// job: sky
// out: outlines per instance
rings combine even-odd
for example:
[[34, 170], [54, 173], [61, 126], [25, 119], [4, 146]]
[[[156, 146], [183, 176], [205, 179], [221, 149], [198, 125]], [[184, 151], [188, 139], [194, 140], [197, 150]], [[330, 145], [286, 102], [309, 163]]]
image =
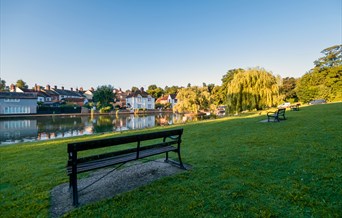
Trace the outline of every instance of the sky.
[[342, 43], [342, 0], [211, 0], [0, 0], [1, 23], [0, 54], [0, 77], [9, 85], [22, 78], [31, 88], [36, 84], [43, 86], [48, 85], [69, 88], [95, 88], [102, 85], [111, 85], [116, 88], [129, 89], [133, 86], [146, 88], [153, 84], [162, 87], [175, 85], [179, 86], [210, 84], [221, 85], [221, 79], [229, 69], [261, 67], [281, 77], [300, 77], [314, 67], [313, 62], [322, 56], [321, 51], [328, 47]]

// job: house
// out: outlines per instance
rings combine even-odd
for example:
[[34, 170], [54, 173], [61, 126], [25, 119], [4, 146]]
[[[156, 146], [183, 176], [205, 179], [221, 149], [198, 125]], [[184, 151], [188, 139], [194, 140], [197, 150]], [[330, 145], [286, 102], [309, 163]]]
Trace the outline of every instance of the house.
[[120, 89], [114, 89], [113, 92], [115, 95], [115, 105], [117, 105], [121, 108], [126, 107], [126, 100], [127, 96], [131, 93], [128, 91], [122, 91], [121, 87]]
[[169, 102], [171, 104], [171, 108], [173, 108], [176, 103], [177, 105], [177, 100], [176, 96], [178, 95], [175, 94], [170, 94], [168, 97], [168, 104]]
[[[83, 91], [83, 89], [81, 86], [78, 92], [82, 94], [87, 100], [88, 102], [92, 102], [93, 100], [94, 92], [95, 92], [93, 87], [92, 87], [88, 90], [87, 91]], [[77, 89], [76, 90], [77, 92]]]
[[167, 96], [163, 96], [157, 99], [156, 102], [156, 103], [163, 104], [164, 104], [164, 105], [168, 103], [168, 96], [166, 95]]
[[36, 84], [35, 83], [35, 87], [33, 89], [21, 88], [17, 87], [13, 84], [11, 84], [10, 88], [10, 92], [27, 93], [32, 93], [37, 95], [37, 101], [40, 102], [50, 102], [52, 101], [52, 97], [46, 93], [44, 92], [42, 87]]
[[37, 113], [37, 94], [33, 93], [8, 92], [0, 92], [0, 114], [35, 114]]
[[58, 93], [57, 93], [53, 90], [51, 89], [50, 85], [48, 85], [44, 88], [46, 89], [41, 89], [42, 92], [48, 96], [49, 97], [47, 97], [45, 102], [57, 102], [59, 101], [59, 97]]
[[63, 85], [60, 90], [59, 88], [58, 90], [57, 86], [53, 86], [55, 87], [51, 89], [58, 94], [58, 100], [61, 101], [62, 99], [73, 98], [83, 99], [83, 101], [85, 97], [80, 93], [76, 91], [73, 91], [73, 88], [72, 88], [69, 90], [64, 89]]
[[155, 100], [152, 96], [145, 92], [143, 88], [141, 88], [141, 89], [131, 93], [126, 97], [126, 106], [127, 108], [136, 109], [155, 109]]

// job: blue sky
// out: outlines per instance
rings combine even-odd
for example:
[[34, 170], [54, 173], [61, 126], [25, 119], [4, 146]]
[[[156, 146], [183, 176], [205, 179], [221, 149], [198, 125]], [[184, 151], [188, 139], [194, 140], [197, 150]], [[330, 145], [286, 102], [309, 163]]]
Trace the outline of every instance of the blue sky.
[[167, 85], [185, 86], [189, 83], [201, 86], [203, 82], [220, 85], [222, 76], [230, 69], [238, 68], [261, 67], [283, 77], [300, 77], [313, 67], [313, 61], [321, 56], [320, 51], [333, 45], [342, 44], [341, 22], [342, 18], [342, 0], [242, 0], [238, 1], [225, 0], [54, 0], [1, 0], [1, 77], [8, 85], [22, 78], [31, 88], [36, 83], [43, 86], [48, 85], [69, 88], [84, 87], [85, 89], [110, 84], [117, 88], [129, 89], [133, 86], [144, 87], [155, 84], [163, 88]]

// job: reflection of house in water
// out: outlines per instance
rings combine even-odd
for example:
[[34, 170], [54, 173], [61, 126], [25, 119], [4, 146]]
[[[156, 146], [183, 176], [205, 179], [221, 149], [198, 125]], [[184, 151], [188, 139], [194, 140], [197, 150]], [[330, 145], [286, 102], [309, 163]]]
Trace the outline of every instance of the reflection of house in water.
[[146, 116], [142, 117], [132, 115], [126, 118], [127, 129], [138, 129], [154, 127], [155, 125], [155, 117], [154, 115], [150, 116]]
[[0, 123], [0, 145], [2, 142], [9, 141], [24, 141], [24, 139], [28, 139], [29, 138], [34, 139], [36, 138], [38, 133], [37, 126], [37, 121], [35, 120], [28, 120], [24, 119], [22, 120], [1, 120]]
[[159, 126], [172, 125], [173, 123], [172, 118], [172, 114], [160, 114], [155, 116], [156, 121], [156, 125]]
[[64, 137], [68, 137], [72, 136], [83, 135], [84, 133], [84, 125], [82, 122], [81, 117], [71, 116], [61, 116], [55, 119], [53, 118], [55, 117], [41, 117], [38, 119], [38, 123], [37, 125], [39, 132], [38, 136], [38, 140], [45, 139], [50, 139]]
[[127, 127], [127, 120], [126, 118], [128, 117], [116, 117], [113, 121], [113, 125], [115, 126], [116, 130], [117, 131], [128, 130]]

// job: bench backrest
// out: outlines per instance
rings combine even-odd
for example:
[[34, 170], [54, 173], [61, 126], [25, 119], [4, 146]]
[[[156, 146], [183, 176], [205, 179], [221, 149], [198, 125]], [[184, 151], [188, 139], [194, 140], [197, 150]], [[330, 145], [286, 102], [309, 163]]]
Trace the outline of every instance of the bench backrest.
[[69, 143], [68, 146], [68, 153], [88, 150], [101, 148], [118, 145], [126, 144], [135, 142], [139, 142], [143, 141], [169, 137], [176, 136], [180, 144], [181, 138], [181, 136], [183, 132], [183, 129], [175, 129], [173, 130], [169, 130], [149, 133], [134, 135], [125, 136], [109, 138], [107, 139], [93, 140], [81, 142]]
[[285, 114], [286, 109], [284, 108], [280, 108], [282, 109], [278, 109], [277, 113], [278, 115], [282, 115]]

